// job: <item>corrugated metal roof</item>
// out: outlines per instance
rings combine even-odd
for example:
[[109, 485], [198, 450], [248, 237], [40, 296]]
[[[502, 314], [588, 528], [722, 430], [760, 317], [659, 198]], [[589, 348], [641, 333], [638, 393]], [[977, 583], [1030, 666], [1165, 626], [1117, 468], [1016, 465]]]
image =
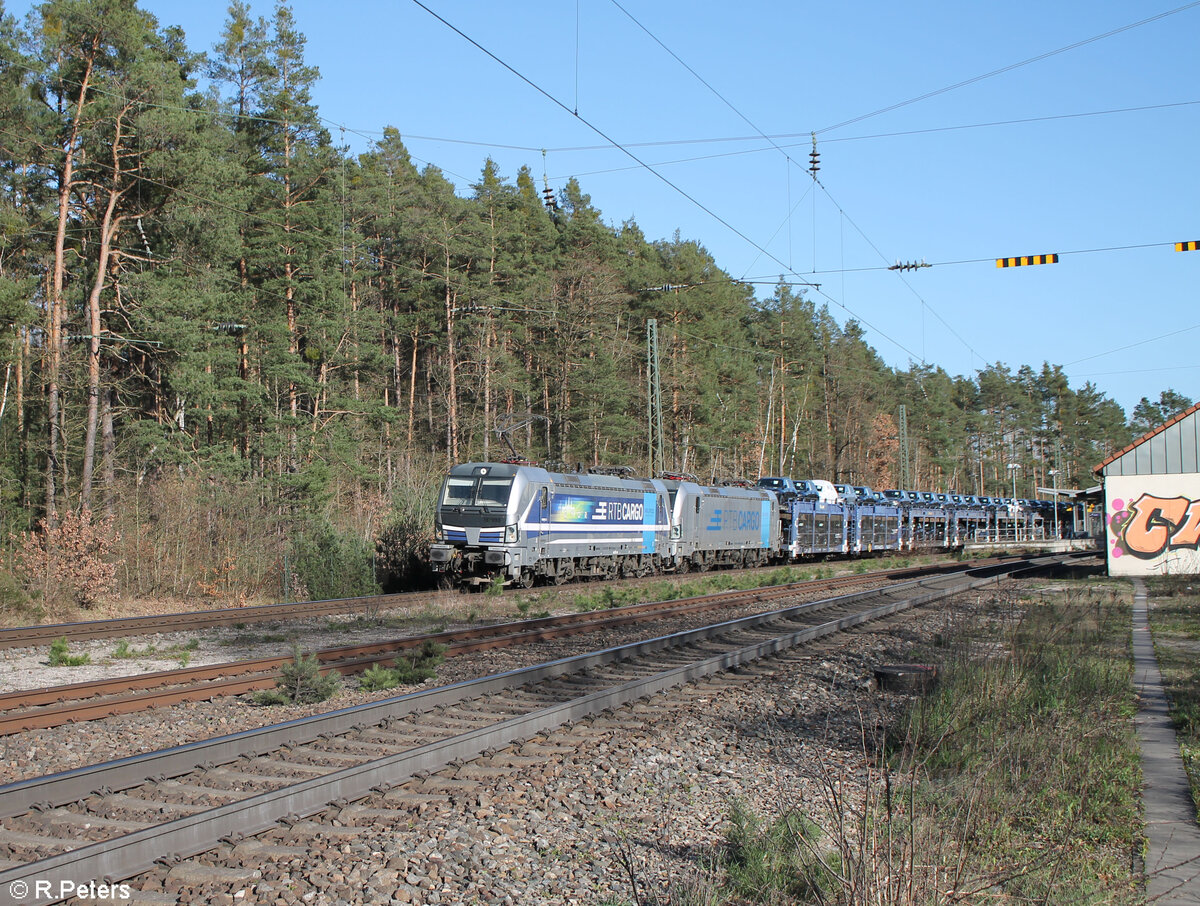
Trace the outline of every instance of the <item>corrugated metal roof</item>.
[[1094, 468], [1094, 474], [1117, 475], [1174, 474], [1200, 472], [1200, 403], [1197, 403], [1110, 456]]

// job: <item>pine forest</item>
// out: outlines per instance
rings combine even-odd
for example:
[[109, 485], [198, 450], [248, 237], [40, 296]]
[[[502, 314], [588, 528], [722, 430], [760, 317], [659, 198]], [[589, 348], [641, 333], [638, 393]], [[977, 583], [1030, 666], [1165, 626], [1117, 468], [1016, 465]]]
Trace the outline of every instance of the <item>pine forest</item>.
[[626, 465], [648, 475], [647, 332], [656, 324], [665, 465], [712, 479], [781, 474], [889, 488], [901, 486], [899, 407], [906, 415], [909, 481], [920, 489], [1008, 495], [1014, 462], [1024, 497], [1036, 486], [1088, 487], [1096, 463], [1189, 402], [1170, 390], [1132, 417], [1090, 383], [1073, 389], [1058, 366], [993, 364], [967, 377], [919, 364], [900, 371], [885, 365], [858, 323], [844, 323], [783, 279], [768, 297], [726, 274], [697, 238], [648, 238], [633, 221], [610, 225], [577, 180], [545, 191], [529, 168], [506, 174], [484, 158], [473, 185], [453, 185], [435, 166], [415, 167], [395, 127], [360, 155], [339, 147], [311, 99], [320, 73], [306, 58], [302, 26], [284, 4], [261, 16], [240, 0], [229, 5], [220, 44], [201, 52], [129, 0], [46, 0], [23, 22], [0, 9], [0, 296], [4, 384], [0, 413], [0, 535], [5, 553], [0, 604], [10, 619], [69, 614], [102, 598], [204, 599], [219, 604], [349, 595], [416, 582], [431, 534], [433, 501], [449, 464], [510, 456], [498, 426], [521, 455], [543, 463]]

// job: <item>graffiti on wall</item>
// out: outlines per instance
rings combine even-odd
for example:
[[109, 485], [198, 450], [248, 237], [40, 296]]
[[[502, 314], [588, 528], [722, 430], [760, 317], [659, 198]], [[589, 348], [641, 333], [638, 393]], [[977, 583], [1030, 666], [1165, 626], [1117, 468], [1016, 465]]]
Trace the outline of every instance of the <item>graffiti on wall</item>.
[[1109, 518], [1110, 539], [1113, 543], [1110, 556], [1116, 558], [1128, 555], [1144, 560], [1154, 559], [1169, 552], [1200, 549], [1200, 501], [1181, 496], [1163, 497], [1143, 493], [1134, 500], [1128, 501], [1120, 498], [1111, 500]]

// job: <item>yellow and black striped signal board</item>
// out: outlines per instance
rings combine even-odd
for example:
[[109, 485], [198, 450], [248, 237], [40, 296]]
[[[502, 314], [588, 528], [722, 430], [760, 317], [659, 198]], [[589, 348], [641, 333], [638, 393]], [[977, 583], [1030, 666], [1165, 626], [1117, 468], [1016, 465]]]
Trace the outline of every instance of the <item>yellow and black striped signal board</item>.
[[996, 265], [998, 268], [1005, 267], [1011, 267], [1054, 263], [1058, 263], [1059, 257], [1058, 253], [1040, 255], [1000, 258], [996, 259]]
[[1200, 249], [1200, 241], [1187, 241], [1183, 242], [1175, 242], [1175, 249], [1177, 252], [1188, 251], [1195, 251]]

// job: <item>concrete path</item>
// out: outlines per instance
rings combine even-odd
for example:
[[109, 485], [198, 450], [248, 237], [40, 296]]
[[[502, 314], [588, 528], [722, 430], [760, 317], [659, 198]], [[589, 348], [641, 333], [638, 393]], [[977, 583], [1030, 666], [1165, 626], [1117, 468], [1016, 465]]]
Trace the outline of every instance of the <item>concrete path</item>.
[[1200, 827], [1170, 716], [1148, 624], [1147, 589], [1143, 581], [1134, 579], [1135, 599], [1133, 615], [1133, 649], [1135, 661], [1135, 687], [1139, 694], [1139, 707], [1135, 721], [1141, 745], [1144, 782], [1143, 796], [1148, 842], [1145, 867], [1148, 878], [1148, 900], [1158, 906], [1196, 906], [1200, 903]]

